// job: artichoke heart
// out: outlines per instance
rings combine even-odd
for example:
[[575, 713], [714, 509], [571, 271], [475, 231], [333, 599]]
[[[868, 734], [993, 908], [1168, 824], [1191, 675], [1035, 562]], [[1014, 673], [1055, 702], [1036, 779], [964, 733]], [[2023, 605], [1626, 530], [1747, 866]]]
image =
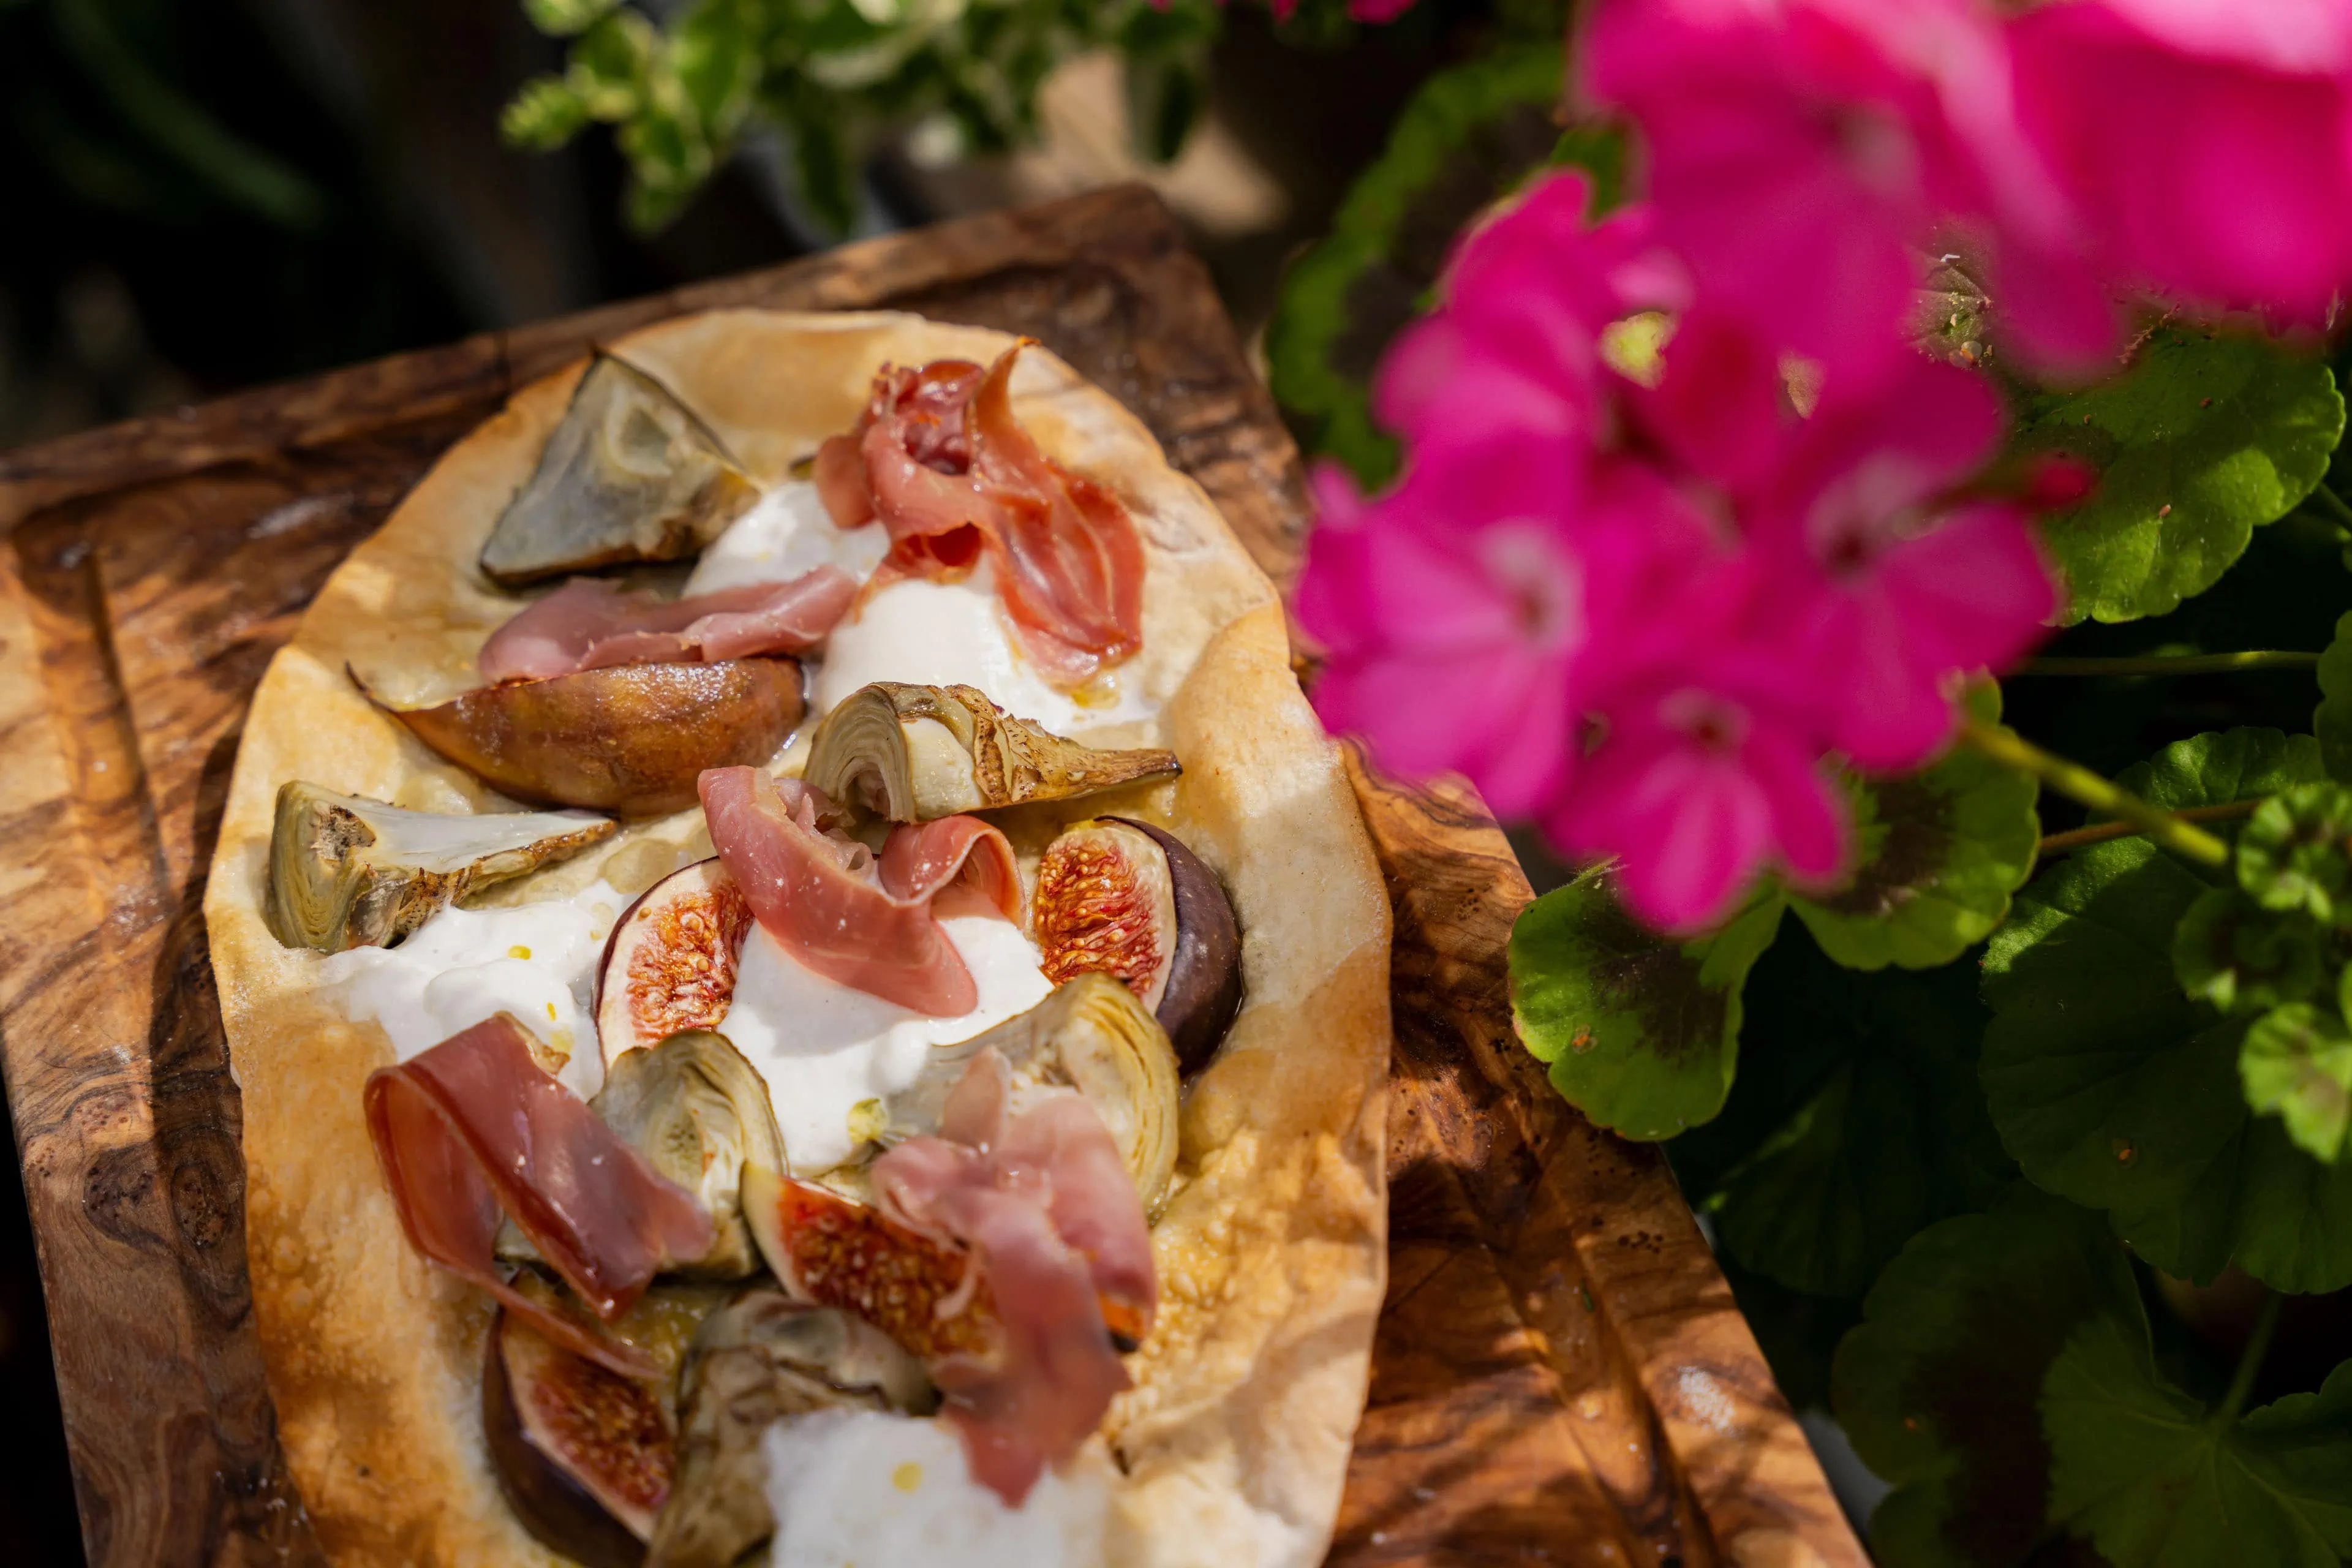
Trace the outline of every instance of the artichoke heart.
[[332, 953], [358, 946], [394, 946], [436, 912], [475, 889], [529, 872], [611, 837], [618, 829], [611, 819], [580, 811], [447, 815], [404, 809], [297, 780], [285, 783], [278, 792], [264, 909], [266, 923], [281, 944]]
[[681, 1372], [677, 1461], [669, 1494], [653, 1531], [646, 1568], [729, 1568], [772, 1533], [775, 1522], [765, 1494], [766, 1469], [761, 1438], [772, 1425], [834, 1407], [928, 1414], [937, 1407], [938, 1395], [918, 1363], [878, 1329], [841, 1310], [797, 1302], [771, 1289], [754, 1288], [704, 1320]]
[[694, 1195], [713, 1216], [715, 1237], [710, 1253], [678, 1271], [684, 1278], [738, 1280], [758, 1270], [761, 1260], [742, 1212], [741, 1190], [747, 1165], [779, 1173], [783, 1167], [782, 1139], [765, 1082], [725, 1037], [710, 1030], [687, 1030], [669, 1036], [652, 1047], [629, 1049], [614, 1059], [591, 1106], [614, 1131], [643, 1153], [656, 1172]]
[[1101, 973], [1086, 973], [1060, 986], [1041, 1005], [966, 1041], [932, 1048], [916, 1081], [887, 1101], [886, 1143], [936, 1131], [949, 1094], [980, 1050], [992, 1046], [1003, 1057], [1012, 1072], [1011, 1108], [1016, 1111], [1041, 1094], [1076, 1089], [1095, 1108], [1125, 1158], [1147, 1214], [1155, 1213], [1173, 1175], [1179, 1132], [1178, 1067], [1171, 1039], [1152, 1015], [1125, 984]]
[[1181, 771], [1174, 752], [1160, 749], [1098, 750], [1049, 732], [1034, 721], [1009, 715], [974, 687], [875, 682], [845, 698], [815, 729], [804, 777], [835, 800], [852, 800], [896, 822], [924, 822], [971, 811], [1083, 795], [1105, 789], [1174, 777]]
[[484, 574], [509, 589], [547, 577], [624, 563], [672, 560], [698, 553], [760, 494], [717, 435], [659, 380], [601, 349], [594, 353], [530, 478], [499, 515], [478, 560]]

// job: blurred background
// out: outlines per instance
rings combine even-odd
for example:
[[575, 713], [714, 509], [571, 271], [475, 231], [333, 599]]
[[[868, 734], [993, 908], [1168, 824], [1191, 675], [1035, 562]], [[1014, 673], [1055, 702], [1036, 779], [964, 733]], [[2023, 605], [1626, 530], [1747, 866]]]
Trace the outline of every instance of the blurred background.
[[[1388, 26], [1356, 26], [1337, 0], [1311, 0], [1280, 24], [1256, 5], [1066, 0], [711, 0], [620, 10], [602, 0], [0, 0], [0, 153], [9, 173], [9, 236], [0, 246], [0, 450], [281, 379], [766, 264], [857, 237], [1139, 177], [1152, 181], [1184, 219], [1244, 331], [1258, 347], [1301, 434], [1374, 479], [1392, 458], [1362, 414], [1362, 384], [1388, 337], [1423, 300], [1455, 230], [1473, 212], [1557, 153], [1562, 0], [1428, 0]], [[0, 1559], [68, 1564], [81, 1557], [30, 1237], [14, 1159], [0, 1162]]]

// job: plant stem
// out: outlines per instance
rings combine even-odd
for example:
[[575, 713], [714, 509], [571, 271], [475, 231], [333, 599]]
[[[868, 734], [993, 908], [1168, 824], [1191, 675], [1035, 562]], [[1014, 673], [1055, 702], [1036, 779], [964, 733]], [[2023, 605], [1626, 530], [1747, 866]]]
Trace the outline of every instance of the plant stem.
[[2323, 479], [2305, 499], [2305, 504], [2315, 500], [2318, 502], [2316, 510], [2341, 527], [2352, 531], [2352, 507]]
[[2092, 809], [2127, 823], [2158, 844], [2199, 863], [2218, 869], [2230, 864], [2229, 847], [2221, 839], [2124, 790], [2095, 773], [2044, 751], [2008, 731], [1970, 717], [1962, 719], [1960, 737], [1990, 759], [2031, 774], [2050, 787]]
[[2280, 1291], [2271, 1290], [2263, 1300], [2222, 1402], [2214, 1414], [2210, 1424], [2216, 1430], [2225, 1430], [2235, 1422], [2242, 1412], [2272, 1342], [2285, 1296]]
[[2221, 654], [2104, 658], [2044, 658], [2027, 660], [2018, 673], [2024, 675], [2080, 677], [2189, 675], [2272, 669], [2304, 669], [2315, 668], [2321, 656], [2313, 652], [2253, 650]]
[[[2086, 845], [2142, 834], [2146, 829], [2126, 821], [2110, 821], [2044, 837], [2039, 841], [2037, 855], [2044, 859]], [[2186, 823], [2227, 820], [2250, 816], [2261, 803], [2258, 798], [2213, 805], [2184, 808], [2172, 814]]]

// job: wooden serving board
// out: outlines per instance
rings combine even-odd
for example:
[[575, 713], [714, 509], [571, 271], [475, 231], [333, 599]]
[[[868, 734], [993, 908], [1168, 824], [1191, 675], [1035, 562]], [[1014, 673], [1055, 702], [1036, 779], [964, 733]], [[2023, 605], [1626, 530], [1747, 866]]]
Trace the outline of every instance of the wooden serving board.
[[[1297, 456], [1199, 265], [1155, 197], [1131, 187], [866, 243], [782, 267], [118, 426], [0, 458], [0, 1044], [40, 1261], [85, 1542], [93, 1565], [323, 1561], [280, 1456], [250, 1315], [238, 1118], [200, 915], [203, 881], [249, 691], [323, 578], [447, 446], [520, 385], [632, 327], [709, 306], [892, 307], [1034, 334], [1127, 404], [1211, 493], [1272, 575], [1290, 581], [1307, 519]], [[1332, 1563], [1798, 1568], [1864, 1562], [1660, 1156], [1597, 1131], [1559, 1101], [1510, 1034], [1502, 954], [1510, 922], [1530, 892], [1499, 832], [1466, 786], [1408, 792], [1358, 765], [1355, 780], [1396, 901], [1391, 1284]]]

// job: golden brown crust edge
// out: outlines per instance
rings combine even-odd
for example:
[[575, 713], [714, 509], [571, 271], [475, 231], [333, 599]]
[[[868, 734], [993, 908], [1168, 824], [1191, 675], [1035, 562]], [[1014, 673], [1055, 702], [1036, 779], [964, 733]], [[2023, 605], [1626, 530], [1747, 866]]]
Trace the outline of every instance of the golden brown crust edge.
[[[1118, 809], [1166, 821], [1225, 877], [1241, 915], [1247, 995], [1231, 1040], [1190, 1092], [1183, 1125], [1185, 1186], [1155, 1232], [1164, 1310], [1105, 1429], [1117, 1467], [1109, 1560], [1137, 1565], [1308, 1564], [1325, 1551], [1364, 1391], [1386, 1260], [1381, 1092], [1388, 1061], [1388, 904], [1339, 755], [1297, 692], [1276, 597], [1196, 485], [1173, 471], [1138, 421], [1047, 353], [1031, 349], [1015, 381], [1018, 411], [1051, 453], [1123, 496], [1142, 523], [1150, 554], [1144, 656], [1128, 674], [1167, 702], [1160, 724], [1103, 732], [1104, 743], [1172, 743], [1187, 767], [1181, 781], [1118, 796]], [[380, 1183], [360, 1111], [360, 1083], [392, 1055], [381, 1029], [350, 1023], [317, 988], [317, 955], [278, 948], [258, 912], [273, 792], [289, 776], [431, 809], [497, 808], [507, 804], [423, 748], [355, 694], [342, 666], [426, 671], [424, 686], [462, 684], [480, 638], [514, 606], [472, 572], [478, 543], [560, 413], [577, 369], [533, 384], [443, 458], [386, 523], [331, 579], [258, 689], [243, 740], [205, 904], [234, 1065], [244, 1093], [249, 1250], [257, 1321], [289, 1461], [322, 1541], [339, 1563], [467, 1564], [558, 1563], [524, 1535], [495, 1491], [478, 1419], [484, 1301], [411, 1254]], [[812, 316], [730, 310], [664, 323], [614, 346], [669, 382], [767, 482], [854, 416], [877, 363], [993, 355], [1008, 338], [898, 315]], [[632, 827], [611, 847], [541, 877], [578, 885], [621, 854], [696, 854], [690, 821]], [[1074, 812], [1029, 814], [1014, 835], [1032, 846]]]

